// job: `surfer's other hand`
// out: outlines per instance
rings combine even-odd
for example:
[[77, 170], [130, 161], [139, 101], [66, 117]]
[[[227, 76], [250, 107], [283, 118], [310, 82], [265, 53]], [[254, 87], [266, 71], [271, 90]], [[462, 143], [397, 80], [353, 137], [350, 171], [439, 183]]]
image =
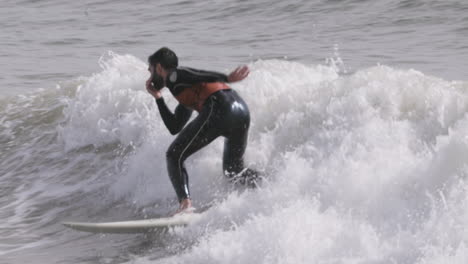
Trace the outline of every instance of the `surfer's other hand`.
[[228, 75], [228, 82], [235, 82], [240, 81], [244, 79], [248, 76], [250, 72], [248, 66], [244, 65], [239, 67], [238, 67]]

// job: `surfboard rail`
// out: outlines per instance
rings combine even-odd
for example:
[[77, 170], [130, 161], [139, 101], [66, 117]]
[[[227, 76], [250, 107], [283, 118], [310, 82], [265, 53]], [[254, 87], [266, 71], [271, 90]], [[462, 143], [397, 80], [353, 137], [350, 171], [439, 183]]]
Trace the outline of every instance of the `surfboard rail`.
[[163, 229], [178, 226], [185, 226], [199, 219], [200, 214], [194, 213], [189, 213], [185, 214], [181, 214], [171, 217], [156, 218], [139, 220], [135, 220], [112, 222], [103, 222], [99, 223], [87, 222], [62, 222], [63, 225], [69, 228], [80, 231], [96, 233], [145, 233], [157, 230], [158, 229]]

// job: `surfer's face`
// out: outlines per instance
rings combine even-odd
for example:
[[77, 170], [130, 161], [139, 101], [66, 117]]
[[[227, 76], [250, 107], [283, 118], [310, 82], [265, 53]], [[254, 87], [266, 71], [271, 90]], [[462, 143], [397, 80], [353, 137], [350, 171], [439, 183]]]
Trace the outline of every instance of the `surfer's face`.
[[163, 77], [156, 73], [154, 73], [153, 76], [152, 82], [155, 89], [157, 90], [161, 90], [164, 86], [164, 81]]
[[152, 76], [152, 80], [153, 86], [156, 90], [161, 90], [164, 86], [164, 80], [163, 76], [160, 75], [164, 73], [163, 71], [162, 73], [162, 68], [159, 63], [155, 68], [153, 65], [150, 66], [148, 70], [149, 70]]

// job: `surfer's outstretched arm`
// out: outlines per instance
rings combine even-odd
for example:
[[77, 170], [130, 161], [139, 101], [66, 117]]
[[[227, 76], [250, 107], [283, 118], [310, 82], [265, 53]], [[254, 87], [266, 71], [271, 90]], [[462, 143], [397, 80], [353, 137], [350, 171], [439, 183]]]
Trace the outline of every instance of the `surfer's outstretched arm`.
[[172, 77], [170, 73], [169, 77], [169, 81], [171, 81], [171, 77], [179, 83], [183, 83], [192, 85], [197, 84], [203, 82], [228, 82], [228, 76], [222, 73], [217, 73], [219, 72], [201, 70], [187, 67], [178, 67], [177, 69], [176, 76]]
[[182, 90], [195, 84], [198, 84], [204, 82], [208, 83], [213, 82], [222, 82], [227, 83], [236, 82], [242, 80], [248, 76], [249, 72], [249, 68], [245, 65], [237, 68], [228, 75], [221, 73], [210, 71], [201, 70], [185, 67], [179, 67], [175, 70], [169, 74], [167, 81], [169, 86], [173, 88], [176, 93]]

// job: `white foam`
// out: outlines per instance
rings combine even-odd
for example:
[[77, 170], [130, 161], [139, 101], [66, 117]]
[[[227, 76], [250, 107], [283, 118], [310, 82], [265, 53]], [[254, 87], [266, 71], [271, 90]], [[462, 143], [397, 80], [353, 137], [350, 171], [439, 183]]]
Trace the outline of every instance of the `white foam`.
[[126, 145], [141, 139], [144, 132], [146, 122], [142, 122], [156, 116], [148, 107], [151, 99], [142, 88], [144, 88], [145, 78], [147, 78], [147, 67], [143, 62], [132, 56], [128, 55], [123, 56], [110, 53], [108, 59], [103, 58], [99, 61], [103, 71], [92, 76], [77, 88], [75, 96], [66, 101], [67, 105], [64, 113], [67, 120], [66, 124], [61, 128], [61, 136], [68, 149], [89, 145], [101, 146], [105, 144], [118, 141]]
[[[237, 87], [249, 101], [254, 123], [248, 158], [256, 158], [273, 168], [268, 186], [247, 196], [230, 197], [218, 206], [225, 209], [214, 209], [212, 218], [223, 217], [232, 205], [239, 211], [229, 216], [236, 224], [227, 230], [216, 225], [197, 240], [188, 233], [184, 235], [198, 242], [189, 250], [166, 260], [167, 263], [278, 263], [390, 263], [458, 263], [466, 263], [466, 203], [467, 148], [466, 135], [468, 131], [466, 113], [468, 103], [465, 83], [453, 83], [428, 76], [414, 70], [403, 71], [381, 66], [363, 70], [349, 76], [339, 77], [326, 71], [326, 67], [296, 67], [294, 63], [269, 61], [254, 63], [251, 78]], [[271, 71], [271, 82], [263, 82], [261, 75], [265, 76]], [[291, 80], [291, 75], [301, 79], [302, 85]], [[236, 200], [235, 205], [230, 203], [231, 198]]]

